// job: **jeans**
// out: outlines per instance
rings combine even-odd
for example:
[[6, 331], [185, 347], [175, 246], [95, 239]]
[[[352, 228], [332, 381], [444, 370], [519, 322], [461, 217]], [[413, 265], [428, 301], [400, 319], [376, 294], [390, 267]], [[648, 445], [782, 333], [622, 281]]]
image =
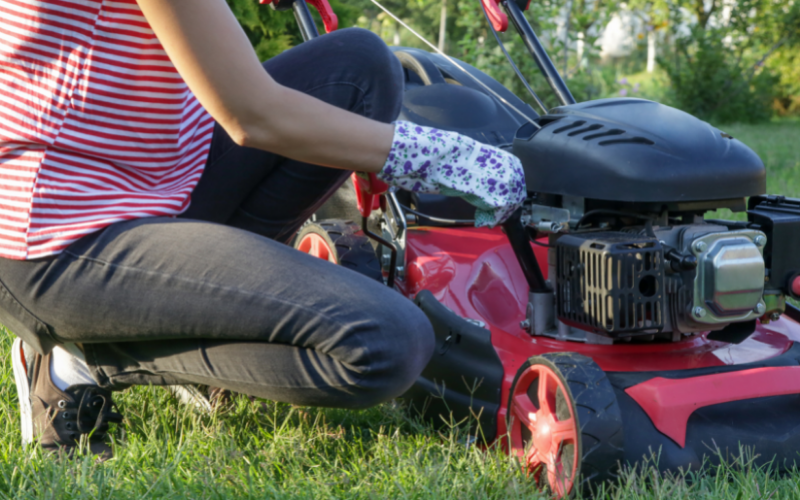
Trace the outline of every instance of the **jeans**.
[[[178, 218], [149, 218], [117, 223], [77, 241], [57, 256], [27, 261], [0, 259], [0, 321], [42, 353], [63, 342], [81, 342], [89, 365], [99, 385], [114, 390], [141, 384], [166, 385], [190, 383], [212, 385], [255, 396], [302, 405], [361, 408], [401, 395], [415, 380], [433, 353], [433, 328], [419, 309], [397, 292], [352, 271], [299, 252], [286, 245], [303, 222], [347, 178], [348, 172], [301, 163], [262, 151], [239, 147], [217, 126], [206, 168], [187, 212]], [[266, 62], [263, 67], [280, 83], [373, 119], [389, 123], [398, 116], [402, 94], [402, 68], [381, 40], [365, 30], [347, 29], [307, 42]]]

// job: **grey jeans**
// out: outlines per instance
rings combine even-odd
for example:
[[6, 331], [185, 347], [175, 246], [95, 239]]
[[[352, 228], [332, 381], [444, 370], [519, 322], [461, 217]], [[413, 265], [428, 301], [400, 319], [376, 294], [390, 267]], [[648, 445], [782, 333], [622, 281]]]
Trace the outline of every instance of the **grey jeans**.
[[[400, 294], [354, 272], [293, 250], [286, 245], [302, 222], [346, 179], [347, 172], [294, 162], [269, 153], [238, 147], [217, 127], [206, 169], [187, 213], [181, 218], [151, 218], [118, 223], [78, 241], [57, 256], [31, 261], [0, 260], [0, 321], [42, 353], [60, 342], [81, 342], [97, 383], [112, 390], [140, 384], [160, 385], [190, 383], [213, 385], [269, 399], [305, 405], [357, 408], [370, 406], [401, 394], [412, 384], [430, 358], [433, 347], [432, 327], [420, 310]], [[396, 118], [402, 93], [401, 67], [380, 39], [363, 30], [343, 30], [303, 44], [265, 63], [265, 68], [279, 82], [346, 109], [386, 122]]]

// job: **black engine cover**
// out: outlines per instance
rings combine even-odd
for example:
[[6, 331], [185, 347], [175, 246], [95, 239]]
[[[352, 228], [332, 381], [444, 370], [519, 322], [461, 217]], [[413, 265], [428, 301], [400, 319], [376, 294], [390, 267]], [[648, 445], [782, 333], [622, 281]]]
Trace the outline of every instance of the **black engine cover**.
[[707, 123], [679, 110], [651, 101], [627, 98], [610, 98], [559, 107], [540, 119], [543, 129], [536, 131], [532, 125], [523, 126], [518, 132], [514, 142], [513, 152], [521, 159], [525, 170], [528, 190], [542, 193], [579, 196], [592, 199], [626, 202], [682, 202], [731, 199], [763, 194], [766, 190], [764, 165], [758, 156], [744, 144]]

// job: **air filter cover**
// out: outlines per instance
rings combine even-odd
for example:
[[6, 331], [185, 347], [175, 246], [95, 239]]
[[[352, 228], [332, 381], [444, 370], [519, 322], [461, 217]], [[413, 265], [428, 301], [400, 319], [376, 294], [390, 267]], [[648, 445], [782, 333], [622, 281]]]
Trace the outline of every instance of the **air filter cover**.
[[660, 332], [664, 325], [664, 297], [663, 250], [658, 239], [622, 233], [609, 232], [562, 236], [556, 241], [557, 271], [557, 310], [559, 318], [566, 323], [615, 337], [639, 333], [646, 334]]

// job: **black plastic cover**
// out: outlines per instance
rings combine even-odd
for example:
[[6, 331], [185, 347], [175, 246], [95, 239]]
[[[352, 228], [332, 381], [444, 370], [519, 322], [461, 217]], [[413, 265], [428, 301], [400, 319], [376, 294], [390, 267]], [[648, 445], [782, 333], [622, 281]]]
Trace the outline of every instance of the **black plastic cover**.
[[432, 358], [415, 384], [403, 396], [410, 404], [413, 409], [435, 425], [443, 425], [442, 417], [449, 422], [451, 414], [454, 422], [465, 420], [471, 424], [479, 424], [482, 436], [488, 443], [494, 439], [497, 431], [497, 415], [501, 400], [500, 390], [504, 373], [502, 364], [491, 342], [491, 332], [460, 317], [438, 302], [430, 291], [423, 290], [416, 296], [415, 301], [432, 323], [435, 334], [435, 348]]
[[[495, 80], [466, 63], [454, 59], [458, 66], [442, 56], [417, 49], [402, 47], [391, 47], [396, 54], [402, 52], [408, 56], [404, 62], [406, 77], [404, 98], [399, 119], [406, 120], [422, 125], [458, 132], [483, 143], [496, 146], [506, 145], [512, 142], [516, 132], [527, 120], [511, 110], [488, 92], [484, 87], [468, 75], [472, 75], [503, 99], [528, 115], [531, 120], [539, 116], [524, 102]], [[424, 71], [431, 84], [426, 85], [416, 72]], [[416, 59], [416, 64], [409, 64], [411, 59]]]
[[660, 471], [697, 470], [703, 465], [718, 464], [721, 457], [731, 460], [739, 455], [743, 447], [755, 452], [753, 456], [755, 466], [769, 465], [781, 471], [791, 469], [797, 460], [797, 451], [800, 447], [800, 428], [797, 424], [796, 414], [800, 401], [800, 395], [792, 395], [750, 399], [703, 407], [695, 411], [688, 420], [686, 442], [683, 448], [657, 430], [645, 412], [624, 390], [655, 377], [682, 379], [718, 373], [727, 373], [764, 367], [797, 366], [800, 362], [800, 344], [795, 344], [781, 356], [753, 363], [685, 370], [653, 372], [607, 372], [622, 412], [625, 431], [625, 463], [641, 463], [643, 457], [650, 458]]
[[786, 293], [792, 295], [789, 280], [800, 273], [800, 199], [793, 199], [782, 196], [759, 196], [748, 199], [748, 220], [757, 225], [767, 236], [767, 243], [764, 250], [765, 264], [769, 272], [769, 278], [765, 288], [782, 290]]
[[542, 193], [579, 196], [592, 199], [626, 202], [674, 202], [733, 199], [763, 194], [766, 190], [764, 165], [758, 156], [744, 144], [709, 124], [679, 110], [649, 100], [624, 98], [609, 98], [556, 108], [540, 120], [544, 127], [531, 135], [530, 127], [523, 127], [514, 142], [513, 152], [522, 160], [529, 190]]

